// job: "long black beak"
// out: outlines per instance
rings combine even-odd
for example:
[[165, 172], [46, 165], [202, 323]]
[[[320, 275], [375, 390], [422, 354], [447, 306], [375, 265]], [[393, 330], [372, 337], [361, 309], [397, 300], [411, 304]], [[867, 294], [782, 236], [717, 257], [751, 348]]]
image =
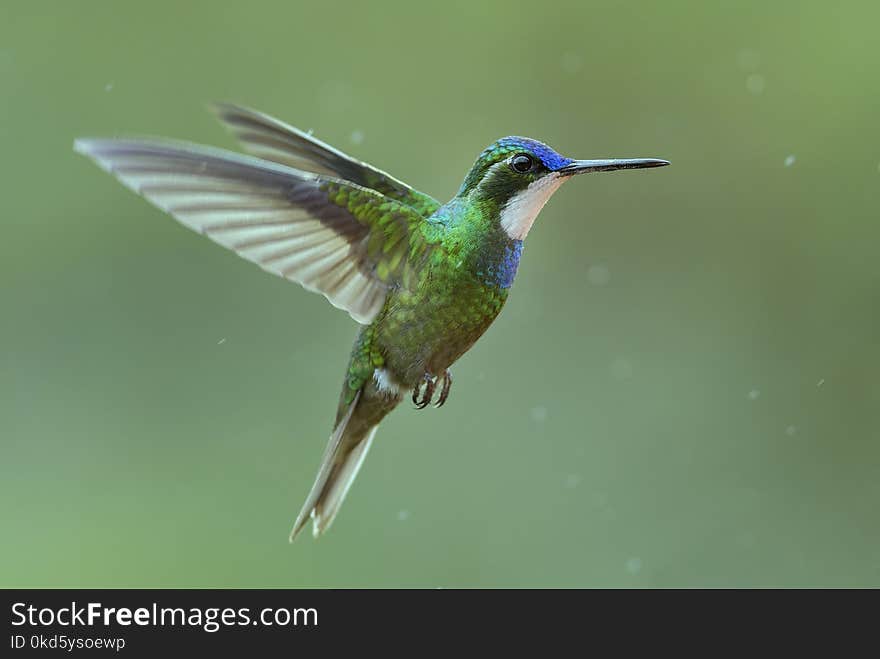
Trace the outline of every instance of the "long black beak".
[[583, 173], [592, 172], [614, 171], [616, 170], [660, 167], [670, 165], [669, 161], [651, 158], [644, 158], [640, 159], [611, 159], [589, 160], [576, 160], [555, 171], [560, 174], [566, 176]]

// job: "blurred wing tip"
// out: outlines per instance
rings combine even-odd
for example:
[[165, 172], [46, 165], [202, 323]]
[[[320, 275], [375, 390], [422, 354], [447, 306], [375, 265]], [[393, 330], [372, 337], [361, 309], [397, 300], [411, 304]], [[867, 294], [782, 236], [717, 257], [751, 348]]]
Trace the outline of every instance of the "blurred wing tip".
[[106, 153], [103, 153], [105, 147], [109, 146], [110, 140], [102, 138], [78, 138], [74, 140], [73, 147], [74, 152], [88, 158], [92, 161], [101, 169], [111, 174], [114, 174], [112, 163], [108, 158]]
[[99, 140], [98, 138], [76, 138], [73, 143], [73, 150], [77, 153], [88, 156], [92, 155]]
[[98, 160], [109, 155], [116, 155], [120, 152], [137, 148], [158, 148], [163, 146], [172, 147], [185, 145], [185, 143], [163, 138], [147, 137], [119, 137], [115, 138], [97, 137], [75, 138], [72, 149], [76, 152], [94, 159]]
[[249, 108], [240, 104], [228, 101], [213, 100], [206, 104], [208, 110], [215, 115], [222, 116], [231, 113], [251, 112], [253, 111]]
[[[227, 101], [213, 101], [208, 104], [209, 109], [217, 119], [223, 123], [233, 132], [244, 127], [253, 129], [255, 124], [262, 128], [268, 127], [275, 131], [287, 132], [309, 140], [313, 142], [319, 142], [312, 135], [277, 118], [249, 106]], [[319, 143], [325, 148], [333, 149], [327, 145]]]

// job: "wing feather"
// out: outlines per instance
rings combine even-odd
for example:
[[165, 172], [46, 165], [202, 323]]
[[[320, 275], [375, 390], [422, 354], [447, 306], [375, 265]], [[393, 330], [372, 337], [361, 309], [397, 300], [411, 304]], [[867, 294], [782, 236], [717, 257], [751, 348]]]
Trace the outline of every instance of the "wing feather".
[[387, 173], [367, 163], [360, 161], [321, 141], [309, 134], [266, 114], [244, 107], [228, 103], [216, 103], [210, 107], [218, 118], [236, 137], [242, 144], [246, 151], [258, 157], [304, 170], [341, 178], [374, 190], [408, 205], [424, 217], [430, 216], [440, 207], [440, 203], [435, 199], [414, 189]]
[[83, 139], [76, 141], [74, 148], [186, 226], [206, 236], [267, 270], [323, 294], [333, 304], [348, 311], [358, 322], [369, 323], [382, 308], [388, 288], [403, 280], [400, 262], [391, 268], [387, 254], [394, 251], [425, 220], [413, 209], [374, 190], [319, 173], [300, 171], [287, 165], [207, 147], [166, 141]]

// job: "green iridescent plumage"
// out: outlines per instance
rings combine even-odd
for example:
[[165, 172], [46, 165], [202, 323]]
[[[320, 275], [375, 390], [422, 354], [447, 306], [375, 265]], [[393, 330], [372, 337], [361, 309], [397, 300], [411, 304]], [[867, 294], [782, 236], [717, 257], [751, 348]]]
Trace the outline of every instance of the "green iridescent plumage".
[[519, 262], [523, 240], [540, 209], [561, 183], [574, 173], [663, 165], [661, 160], [572, 161], [533, 139], [510, 137], [497, 141], [480, 155], [455, 198], [443, 205], [373, 166], [363, 163], [272, 117], [238, 106], [219, 104], [213, 110], [253, 156], [183, 143], [151, 140], [78, 140], [74, 147], [176, 219], [267, 270], [319, 292], [362, 324], [344, 377], [335, 424], [316, 480], [291, 533], [291, 540], [311, 517], [316, 536], [331, 524], [374, 438], [378, 423], [410, 393], [419, 409], [437, 397], [437, 407], [446, 401], [452, 381], [448, 369], [483, 334], [503, 308]]
[[219, 103], [211, 106], [217, 116], [237, 138], [248, 152], [262, 158], [308, 171], [329, 174], [376, 191], [391, 199], [399, 201], [409, 206], [424, 218], [434, 213], [441, 205], [437, 200], [412, 188], [388, 174], [366, 163], [358, 161], [292, 126], [258, 111], [230, 104]]

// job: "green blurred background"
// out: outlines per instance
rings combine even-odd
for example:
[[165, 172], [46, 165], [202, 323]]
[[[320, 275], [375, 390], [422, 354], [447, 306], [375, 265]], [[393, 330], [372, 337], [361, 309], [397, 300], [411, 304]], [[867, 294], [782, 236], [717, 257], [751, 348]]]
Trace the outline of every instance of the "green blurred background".
[[[806, 2], [534, 2], [356, 3], [79, 2], [5, 2], [0, 13], [0, 176], [2, 187], [0, 406], [1, 586], [880, 586], [880, 291], [877, 3]], [[232, 147], [232, 141], [203, 109], [213, 99], [237, 101], [277, 115], [445, 200], [453, 194], [480, 149], [511, 132], [543, 139], [572, 157], [659, 156], [674, 162], [666, 170], [583, 177], [565, 187], [546, 207], [530, 236], [514, 293], [498, 322], [458, 365], [451, 402], [441, 411], [402, 408], [388, 419], [332, 531], [317, 543], [307, 536], [289, 547], [286, 534], [310, 486], [328, 434], [355, 324], [323, 299], [270, 275], [179, 226], [71, 150], [76, 135], [157, 134]]]

